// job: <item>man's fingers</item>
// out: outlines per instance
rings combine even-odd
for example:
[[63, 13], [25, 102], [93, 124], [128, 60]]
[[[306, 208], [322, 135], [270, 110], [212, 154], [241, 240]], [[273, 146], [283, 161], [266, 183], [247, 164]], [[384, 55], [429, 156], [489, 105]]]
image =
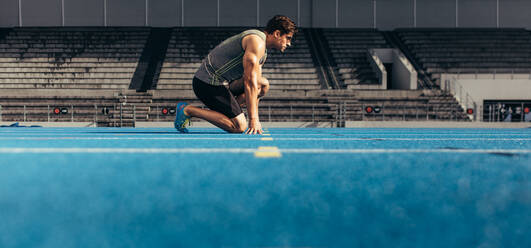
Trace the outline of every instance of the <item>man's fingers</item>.
[[263, 134], [263, 133], [262, 129], [250, 128], [248, 128], [245, 133], [246, 134], [252, 134], [250, 135], [259, 134]]

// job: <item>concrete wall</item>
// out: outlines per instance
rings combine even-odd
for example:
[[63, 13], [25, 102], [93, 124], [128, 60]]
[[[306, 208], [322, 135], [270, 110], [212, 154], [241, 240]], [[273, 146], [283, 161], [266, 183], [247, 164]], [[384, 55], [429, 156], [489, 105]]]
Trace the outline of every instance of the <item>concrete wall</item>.
[[[22, 25], [27, 26], [62, 26], [62, 4], [61, 0], [25, 0], [21, 2]], [[16, 9], [12, 11], [17, 11]]]
[[392, 71], [393, 89], [412, 90], [417, 90], [417, 73], [414, 69], [412, 65], [408, 62], [404, 55], [397, 49], [393, 49], [393, 67]]
[[457, 2], [454, 0], [416, 0], [416, 23], [417, 27], [456, 27], [456, 14]]
[[[413, 90], [417, 89], [417, 73], [413, 67], [398, 49], [391, 49], [386, 48], [382, 49], [370, 49], [368, 52], [369, 60], [374, 71], [377, 72], [377, 76], [382, 84], [374, 88], [385, 89], [390, 89]], [[387, 82], [387, 72], [383, 64], [384, 63], [392, 63], [392, 73], [391, 78], [392, 82]]]
[[531, 29], [531, 1], [527, 0], [0, 0], [0, 27], [27, 26], [102, 26], [106, 25], [115, 26], [175, 26], [263, 26], [269, 18], [275, 14], [288, 15], [299, 23], [301, 27], [336, 27], [393, 29], [399, 27], [522, 27]]
[[414, 0], [378, 0], [375, 7], [376, 9], [376, 28], [388, 30], [401, 27], [414, 27]]
[[104, 1], [96, 1], [74, 0], [69, 0], [64, 2], [64, 17], [66, 26], [102, 26], [105, 24], [104, 15]]
[[146, 21], [146, 9], [145, 0], [107, 0], [107, 14], [108, 26], [144, 26]]
[[479, 104], [483, 104], [483, 100], [531, 100], [531, 79], [516, 79], [512, 80], [492, 79], [484, 79], [480, 80], [470, 79], [459, 79], [457, 83], [461, 84], [465, 91], [471, 96], [473, 100]]
[[154, 1], [152, 0], [148, 2], [148, 23], [150, 26], [163, 27], [182, 26], [182, 5], [180, 0], [174, 1]]
[[497, 4], [498, 0], [459, 0], [458, 17], [458, 27], [497, 27]]
[[19, 22], [19, 8], [18, 4], [19, 4], [18, 0], [1, 0], [0, 3], [0, 27], [7, 27], [18, 26]]

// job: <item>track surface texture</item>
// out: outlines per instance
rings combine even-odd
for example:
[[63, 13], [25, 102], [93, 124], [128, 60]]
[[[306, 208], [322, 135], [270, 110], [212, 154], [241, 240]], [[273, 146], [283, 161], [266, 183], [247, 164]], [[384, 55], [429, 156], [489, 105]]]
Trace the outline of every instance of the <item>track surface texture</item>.
[[374, 128], [296, 129], [269, 128], [264, 135], [228, 134], [213, 128], [191, 128], [189, 134], [181, 134], [166, 128], [0, 128], [0, 247], [484, 247], [531, 247], [531, 129], [378, 129]]

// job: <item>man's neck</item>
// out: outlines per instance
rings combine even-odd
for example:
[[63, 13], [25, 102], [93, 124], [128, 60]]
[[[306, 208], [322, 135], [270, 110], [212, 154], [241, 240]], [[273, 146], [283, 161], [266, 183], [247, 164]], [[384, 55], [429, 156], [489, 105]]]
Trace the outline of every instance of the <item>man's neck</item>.
[[266, 35], [266, 49], [269, 49], [267, 50], [271, 49], [272, 39], [274, 39], [273, 35], [268, 33], [264, 31], [263, 31]]

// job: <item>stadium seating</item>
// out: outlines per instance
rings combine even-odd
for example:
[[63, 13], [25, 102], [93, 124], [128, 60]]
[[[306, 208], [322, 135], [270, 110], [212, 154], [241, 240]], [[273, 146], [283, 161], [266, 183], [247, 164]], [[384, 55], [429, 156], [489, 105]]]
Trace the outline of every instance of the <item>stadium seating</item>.
[[[24, 121], [33, 122], [84, 122], [107, 123], [112, 122], [112, 114], [119, 103], [112, 92], [97, 90], [90, 93], [81, 93], [76, 90], [69, 90], [67, 89], [60, 91], [45, 89], [28, 89], [21, 91], [18, 89], [3, 89], [0, 94], [0, 121], [7, 122], [20, 122]], [[54, 113], [55, 107], [65, 112]]]
[[412, 53], [417, 61], [421, 64], [428, 74], [431, 74], [433, 80], [437, 81], [442, 73], [468, 74], [485, 73], [494, 74], [513, 73], [531, 73], [531, 34], [523, 29], [398, 29], [396, 32], [402, 41]]
[[[418, 90], [414, 91], [406, 90], [344, 90], [340, 91], [326, 91], [321, 94], [327, 97], [329, 102], [335, 102], [338, 106], [337, 116], [340, 126], [342, 121], [422, 121], [429, 120], [452, 121], [470, 121], [463, 108], [459, 105], [454, 97], [449, 93], [438, 90]], [[371, 108], [371, 112], [366, 111], [369, 106]], [[379, 108], [379, 111], [374, 112], [375, 108]]]
[[388, 48], [389, 46], [381, 32], [373, 29], [323, 29], [322, 33], [328, 44], [328, 48], [331, 56], [332, 64], [335, 68], [336, 76], [347, 89], [349, 85], [366, 84], [379, 84], [376, 74], [373, 70], [368, 59], [368, 49], [373, 48]]
[[[337, 122], [338, 105], [337, 102], [329, 101], [328, 97], [318, 93], [310, 96], [304, 94], [304, 92], [291, 92], [284, 94], [280, 93], [272, 95], [268, 95], [260, 100], [259, 109], [259, 117], [262, 122], [284, 122], [288, 121], [311, 122]], [[164, 115], [161, 111], [165, 108], [174, 108], [176, 102], [185, 101], [197, 107], [205, 107], [193, 94], [175, 94], [174, 91], [160, 90], [162, 91], [154, 91], [153, 100], [150, 106], [150, 111], [149, 115], [152, 121], [171, 121], [175, 118], [175, 114]], [[203, 121], [195, 118], [192, 121]], [[245, 107], [243, 112], [246, 113]]]
[[[82, 90], [64, 89], [60, 90], [40, 89], [4, 89], [0, 94], [0, 122], [86, 122], [101, 126], [121, 127], [126, 126], [134, 126], [136, 121], [145, 121], [149, 119], [149, 114], [152, 95], [149, 93], [141, 93], [131, 92], [123, 93], [110, 90]], [[55, 108], [65, 112], [54, 113]]]
[[45, 88], [66, 89], [70, 88], [77, 89], [123, 89], [128, 87], [149, 33], [149, 28], [14, 28], [0, 43], [0, 88]]
[[[156, 88], [143, 93], [128, 89], [139, 66], [139, 58], [150, 51], [145, 47], [152, 32], [149, 28], [113, 27], [109, 28], [17, 28], [0, 30], [0, 87], [3, 93], [0, 103], [0, 121], [72, 121], [93, 122], [100, 126], [134, 126], [136, 121], [172, 121], [175, 113], [162, 113], [163, 108], [172, 109], [178, 101], [186, 101], [197, 106], [202, 106], [191, 90], [191, 81], [196, 70], [207, 53], [223, 40], [246, 29], [242, 27], [236, 28], [173, 28], [160, 74], [154, 77]], [[437, 90], [412, 91], [405, 93], [401, 91], [355, 90], [346, 89], [334, 90], [323, 89], [317, 71], [322, 65], [313, 60], [311, 43], [316, 41], [301, 30], [285, 54], [271, 50], [262, 72], [271, 81], [271, 91], [260, 103], [260, 120], [274, 122], [283, 121], [328, 122], [341, 127], [347, 121], [374, 120], [468, 120], [463, 110], [452, 96]], [[379, 84], [367, 58], [367, 48], [390, 47], [382, 33], [371, 29], [316, 29], [325, 42], [330, 64], [342, 86], [357, 84]], [[382, 112], [377, 114], [364, 112], [365, 106], [381, 106]], [[54, 106], [66, 108], [69, 113], [56, 115], [52, 113]]]
[[[191, 84], [194, 74], [199, 67], [202, 60], [208, 53], [212, 49], [223, 40], [246, 29], [244, 28], [174, 28], [164, 63], [156, 89], [174, 89], [191, 90]], [[269, 79], [272, 91], [295, 90], [313, 90], [321, 88], [314, 64], [311, 58], [309, 49], [303, 34], [302, 33], [297, 35], [291, 47], [286, 50], [285, 54], [272, 50], [268, 50], [268, 57], [263, 69], [263, 76]]]

